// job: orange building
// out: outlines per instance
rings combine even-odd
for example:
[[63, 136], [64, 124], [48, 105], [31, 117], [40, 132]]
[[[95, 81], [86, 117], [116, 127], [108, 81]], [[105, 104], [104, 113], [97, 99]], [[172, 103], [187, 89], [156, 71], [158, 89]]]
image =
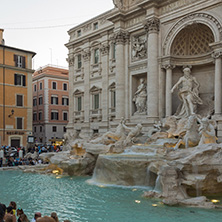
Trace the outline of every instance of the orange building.
[[36, 53], [29, 51], [8, 46], [4, 44], [3, 33], [4, 29], [0, 29], [0, 145], [7, 145], [16, 147], [23, 146], [25, 147], [27, 143], [27, 137], [32, 134], [32, 74], [35, 70], [32, 70], [32, 59]]
[[58, 142], [58, 145], [62, 142], [64, 133], [66, 132], [66, 126], [68, 123], [69, 97], [68, 74], [68, 69], [62, 68], [57, 67], [59, 66], [48, 65], [40, 68], [33, 74], [33, 134], [35, 138], [35, 142], [43, 144], [49, 144]]

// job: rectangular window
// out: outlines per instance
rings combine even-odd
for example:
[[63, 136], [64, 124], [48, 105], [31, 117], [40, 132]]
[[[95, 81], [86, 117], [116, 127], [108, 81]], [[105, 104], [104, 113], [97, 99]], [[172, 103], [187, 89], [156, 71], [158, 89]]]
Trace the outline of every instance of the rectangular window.
[[59, 119], [58, 116], [58, 112], [52, 111], [51, 114], [51, 120], [58, 120]]
[[64, 125], [63, 130], [64, 134], [66, 131], [66, 127]]
[[58, 105], [58, 97], [52, 96], [51, 97], [51, 104], [56, 105]]
[[36, 134], [36, 127], [34, 127], [34, 131]]
[[34, 86], [34, 92], [38, 91], [37, 90], [37, 86], [35, 84]]
[[63, 120], [67, 121], [68, 119], [68, 113], [67, 112], [63, 112]]
[[14, 74], [14, 85], [25, 86], [26, 86], [26, 76], [24, 75], [18, 74]]
[[77, 66], [79, 70], [82, 66], [82, 59], [81, 54], [78, 54], [77, 59]]
[[17, 129], [23, 129], [22, 122], [22, 118], [18, 117], [16, 118], [17, 124]]
[[95, 94], [94, 97], [94, 108], [93, 106], [94, 110], [100, 109], [99, 108], [99, 94]]
[[57, 127], [56, 126], [52, 126], [52, 132], [57, 132]]
[[33, 113], [33, 121], [36, 121], [37, 119], [37, 113]]
[[63, 90], [66, 91], [67, 91], [67, 83], [64, 83], [63, 86]]
[[22, 108], [23, 104], [23, 95], [16, 95], [16, 106], [21, 106]]
[[67, 98], [62, 98], [62, 105], [64, 105], [68, 106], [69, 104], [69, 99]]
[[33, 101], [33, 106], [37, 106], [37, 98], [34, 98]]
[[82, 109], [82, 97], [77, 97], [77, 111], [81, 111]]
[[40, 81], [39, 87], [41, 91], [42, 89], [42, 83]]
[[25, 68], [26, 67], [25, 62], [25, 57], [23, 56], [18, 55], [14, 55], [14, 59], [15, 65], [16, 67]]
[[97, 22], [93, 24], [93, 29], [96, 30], [98, 29], [98, 22]]
[[94, 50], [94, 64], [98, 64], [99, 60], [99, 49], [98, 48]]
[[52, 89], [56, 90], [57, 89], [57, 85], [56, 82], [52, 82]]
[[113, 89], [113, 91], [111, 91], [111, 108], [115, 108], [116, 106], [116, 93]]
[[113, 59], [116, 59], [116, 43], [114, 43], [113, 46]]
[[42, 132], [42, 126], [40, 126], [40, 132]]
[[39, 97], [39, 105], [42, 105], [43, 103], [43, 98], [41, 97]]
[[80, 37], [81, 35], [81, 30], [78, 30], [77, 33], [77, 37]]
[[39, 112], [39, 120], [42, 120], [42, 112]]

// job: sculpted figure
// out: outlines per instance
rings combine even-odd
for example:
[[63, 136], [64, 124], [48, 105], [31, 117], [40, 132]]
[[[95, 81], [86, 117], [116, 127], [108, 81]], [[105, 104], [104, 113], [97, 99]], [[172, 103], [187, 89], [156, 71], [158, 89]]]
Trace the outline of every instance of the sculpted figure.
[[185, 148], [192, 147], [196, 146], [200, 140], [200, 138], [198, 130], [197, 118], [196, 115], [193, 115], [189, 117], [187, 123], [185, 127], [186, 133], [183, 139], [180, 139], [176, 145], [174, 149], [178, 149], [181, 144], [185, 145]]
[[97, 138], [93, 140], [91, 140], [91, 143], [101, 143], [105, 144], [110, 141], [110, 139], [113, 141], [124, 140], [126, 138], [125, 131], [125, 127], [124, 129], [123, 125], [125, 122], [124, 118], [122, 118], [115, 131], [116, 132], [113, 132], [109, 131], [104, 134], [100, 137]]
[[132, 48], [132, 53], [133, 57], [138, 58], [138, 59], [144, 57], [146, 54], [146, 48], [145, 46], [146, 40], [140, 40], [139, 38], [135, 38], [134, 42], [132, 46], [133, 50]]
[[159, 122], [155, 122], [153, 125], [153, 129], [152, 127], [148, 132], [148, 138], [150, 138], [154, 133], [161, 132], [161, 129], [162, 125], [161, 121], [157, 121]]
[[175, 88], [179, 88], [179, 93], [178, 95], [181, 101], [182, 101], [182, 105], [179, 111], [176, 115], [177, 116], [180, 118], [184, 117], [188, 117], [191, 115], [195, 114], [196, 103], [197, 104], [202, 104], [202, 101], [198, 94], [199, 94], [199, 84], [196, 79], [196, 78], [191, 75], [191, 71], [190, 68], [186, 68], [182, 71], [184, 72], [184, 76], [180, 78], [178, 82], [175, 84], [171, 90], [171, 93], [173, 93], [175, 89]]
[[146, 113], [147, 105], [146, 106], [147, 102], [147, 91], [145, 81], [142, 77], [140, 80], [140, 85], [138, 87], [134, 97], [133, 100], [135, 103], [137, 111], [136, 110], [135, 114], [139, 114]]
[[134, 143], [136, 138], [136, 137], [140, 135], [142, 129], [142, 125], [141, 124], [137, 124], [136, 127], [132, 128], [127, 127], [124, 123], [123, 126], [126, 131], [130, 131], [129, 132], [124, 142], [123, 143], [124, 146], [130, 145]]
[[200, 124], [199, 132], [201, 137], [200, 141], [198, 145], [206, 144], [211, 143], [216, 143], [217, 139], [215, 132], [215, 128], [213, 124], [213, 121], [210, 121], [207, 117], [200, 119], [201, 126]]

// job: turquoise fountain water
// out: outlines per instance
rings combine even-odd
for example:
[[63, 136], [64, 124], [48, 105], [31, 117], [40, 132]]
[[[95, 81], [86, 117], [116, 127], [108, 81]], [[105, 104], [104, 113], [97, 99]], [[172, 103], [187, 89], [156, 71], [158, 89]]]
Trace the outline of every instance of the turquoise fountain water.
[[[60, 221], [68, 219], [74, 222], [143, 222], [147, 221], [152, 222], [191, 222], [195, 221], [208, 222], [215, 221], [213, 222], [221, 221], [222, 215], [222, 211], [214, 210], [207, 210], [190, 208], [168, 207], [163, 205], [157, 201], [153, 200], [149, 200], [142, 197], [143, 189], [118, 187], [107, 187], [91, 185], [87, 181], [89, 177], [60, 177], [35, 174], [25, 174], [19, 171], [0, 171], [0, 202], [5, 203], [7, 206], [11, 200], [15, 201], [19, 207], [22, 207], [31, 220], [35, 211], [39, 211], [44, 215], [48, 215], [54, 211], [58, 214]], [[151, 206], [157, 203], [157, 207]]]

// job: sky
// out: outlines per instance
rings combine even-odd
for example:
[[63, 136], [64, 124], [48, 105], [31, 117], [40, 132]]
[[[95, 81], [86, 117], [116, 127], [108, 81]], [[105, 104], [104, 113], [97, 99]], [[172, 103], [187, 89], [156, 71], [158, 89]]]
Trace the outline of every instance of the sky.
[[67, 31], [75, 26], [109, 10], [114, 7], [112, 0], [0, 0], [0, 5], [1, 9], [0, 16], [0, 28], [4, 29], [3, 37], [5, 41], [5, 45], [31, 51], [37, 53], [33, 60], [33, 69], [37, 69], [48, 64], [51, 64], [68, 68], [68, 64], [66, 61], [68, 51], [64, 44], [68, 43], [69, 37]]

